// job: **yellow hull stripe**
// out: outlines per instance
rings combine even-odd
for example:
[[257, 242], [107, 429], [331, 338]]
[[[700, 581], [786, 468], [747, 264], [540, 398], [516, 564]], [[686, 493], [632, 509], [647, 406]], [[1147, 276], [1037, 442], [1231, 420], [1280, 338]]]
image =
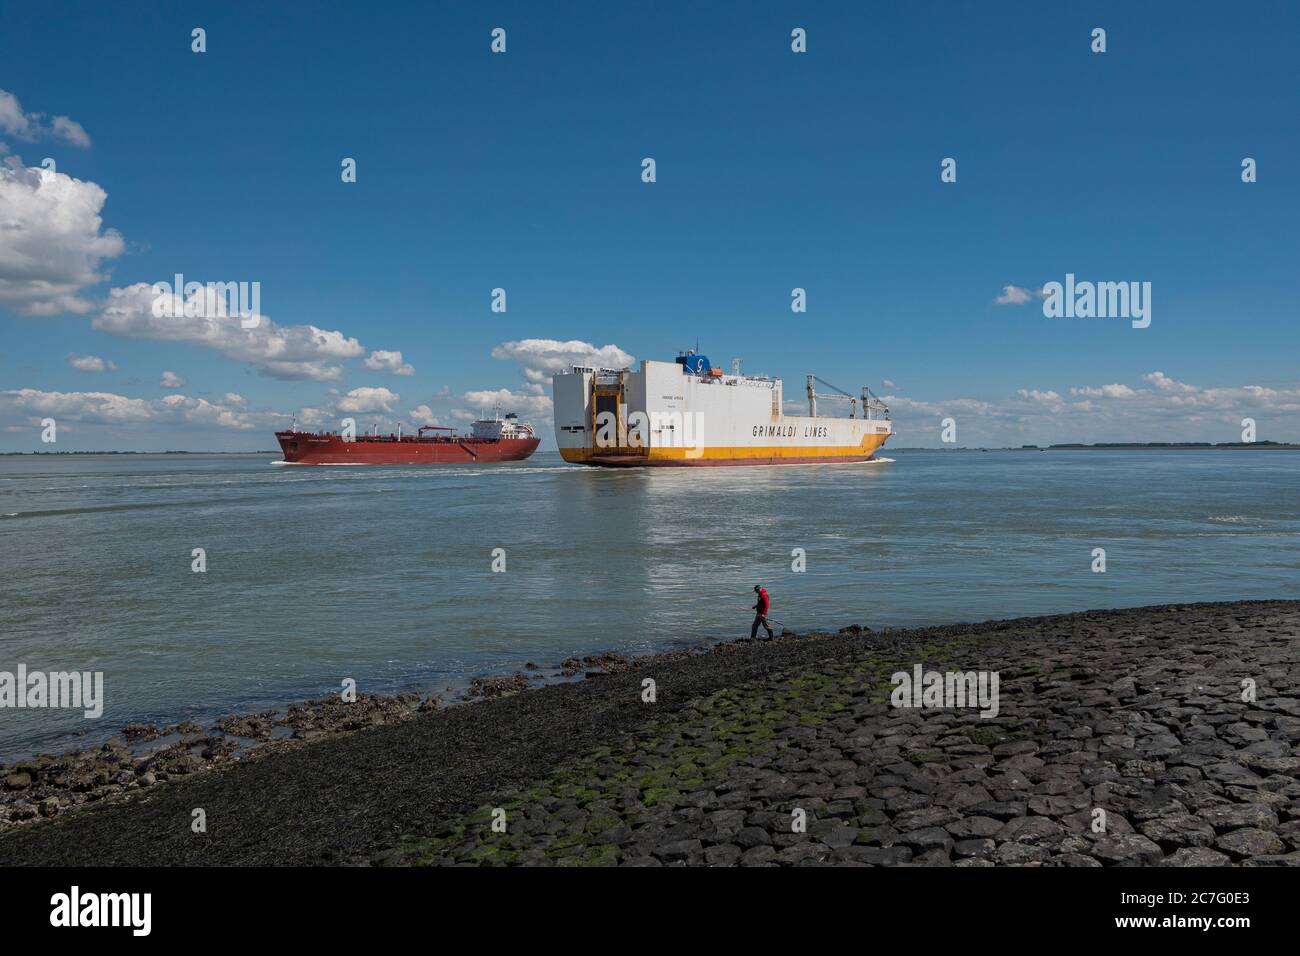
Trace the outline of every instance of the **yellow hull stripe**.
[[809, 458], [843, 458], [869, 455], [882, 446], [889, 435], [866, 435], [859, 445], [794, 446], [790, 445], [766, 446], [719, 446], [700, 449], [675, 447], [643, 449], [625, 448], [561, 448], [560, 452], [566, 462], [581, 463], [593, 458], [612, 458], [616, 457], [639, 458], [649, 461], [672, 461], [750, 459]]

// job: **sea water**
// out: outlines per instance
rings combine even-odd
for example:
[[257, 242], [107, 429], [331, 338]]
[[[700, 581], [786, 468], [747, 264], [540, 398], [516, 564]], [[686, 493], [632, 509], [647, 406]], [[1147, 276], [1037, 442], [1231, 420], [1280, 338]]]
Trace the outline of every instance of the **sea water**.
[[348, 677], [363, 691], [441, 693], [475, 675], [505, 673], [605, 650], [634, 654], [749, 635], [754, 584], [766, 585], [778, 629], [904, 626], [1172, 602], [1300, 597], [1300, 454], [1286, 451], [886, 451], [889, 460], [864, 464], [606, 471], [567, 465], [553, 452], [508, 466], [288, 467], [272, 464], [277, 455], [5, 456], [0, 465], [0, 670], [103, 672], [103, 716], [93, 721], [73, 709], [0, 708], [0, 759], [78, 746], [110, 736], [128, 722], [195, 720], [337, 692]]

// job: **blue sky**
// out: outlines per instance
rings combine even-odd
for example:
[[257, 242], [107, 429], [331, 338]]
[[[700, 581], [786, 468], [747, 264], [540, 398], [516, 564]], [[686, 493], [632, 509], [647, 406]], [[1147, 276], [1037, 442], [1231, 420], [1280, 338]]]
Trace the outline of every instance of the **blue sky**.
[[[0, 206], [0, 360], [0, 450], [41, 450], [39, 419], [60, 421], [59, 449], [268, 448], [285, 414], [331, 425], [349, 408], [368, 420], [414, 422], [413, 409], [457, 425], [496, 392], [550, 435], [545, 372], [574, 342], [659, 359], [691, 346], [798, 385], [809, 370], [850, 390], [865, 382], [891, 398], [903, 445], [938, 445], [940, 419], [955, 417], [960, 445], [1102, 440], [1239, 440], [1242, 417], [1256, 418], [1261, 438], [1300, 440], [1297, 238], [1297, 8], [1290, 4], [597, 4], [334, 3], [295, 5], [56, 4], [0, 10], [0, 138], [9, 159]], [[206, 345], [153, 324], [101, 318], [117, 292], [179, 273], [194, 281], [259, 281], [262, 313], [280, 330], [314, 326], [363, 351], [350, 356], [294, 352], [295, 334], [239, 346], [229, 334]], [[1151, 282], [1152, 321], [1046, 318], [1034, 290], [1069, 273], [1086, 280]], [[374, 351], [402, 353], [389, 369], [365, 367]], [[1023, 305], [995, 302], [1008, 284], [1030, 293]], [[48, 156], [57, 166], [51, 184], [28, 172]], [[807, 313], [790, 312], [792, 288], [807, 289]], [[207, 53], [191, 53], [191, 28], [207, 30]], [[507, 53], [490, 53], [492, 28], [506, 29]], [[342, 158], [357, 159], [357, 183], [340, 181]], [[791, 52], [792, 28], [806, 29], [808, 53]], [[1241, 182], [1242, 158], [1257, 160], [1258, 182]], [[939, 181], [943, 158], [957, 160], [957, 182]], [[1106, 29], [1106, 53], [1090, 51], [1093, 27]], [[657, 182], [641, 182], [642, 158], [655, 158]], [[495, 287], [507, 291], [507, 312], [489, 310]], [[287, 342], [289, 366], [269, 364]]]

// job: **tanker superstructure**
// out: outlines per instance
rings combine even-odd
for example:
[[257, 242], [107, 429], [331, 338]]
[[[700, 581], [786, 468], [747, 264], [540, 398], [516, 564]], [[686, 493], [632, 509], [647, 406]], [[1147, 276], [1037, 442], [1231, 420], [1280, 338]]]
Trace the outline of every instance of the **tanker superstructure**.
[[[671, 362], [644, 359], [639, 370], [576, 366], [553, 377], [555, 434], [560, 453], [567, 462], [601, 466], [702, 466], [853, 462], [869, 461], [893, 432], [887, 407], [864, 386], [857, 397], [840, 391], [817, 393], [815, 376], [808, 376], [808, 416], [785, 414], [781, 379], [742, 375], [737, 366], [730, 375], [712, 366], [706, 356], [687, 351]], [[847, 415], [833, 417], [818, 415], [817, 400], [847, 403]]]

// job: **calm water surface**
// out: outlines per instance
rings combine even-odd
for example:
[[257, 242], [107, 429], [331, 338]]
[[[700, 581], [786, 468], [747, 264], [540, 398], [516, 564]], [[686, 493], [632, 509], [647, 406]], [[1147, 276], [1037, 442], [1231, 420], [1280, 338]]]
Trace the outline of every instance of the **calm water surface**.
[[[337, 691], [343, 677], [354, 677], [362, 691], [440, 690], [470, 677], [607, 649], [640, 652], [748, 633], [753, 583], [765, 582], [773, 597], [772, 617], [793, 629], [914, 625], [1175, 601], [1300, 597], [1300, 455], [1290, 452], [893, 452], [890, 460], [862, 465], [600, 471], [565, 465], [554, 452], [512, 466], [424, 468], [292, 468], [272, 464], [277, 455], [0, 457], [0, 669], [104, 671], [107, 707], [98, 722], [69, 711], [0, 709], [0, 758], [73, 746], [113, 734], [126, 722], [195, 719]], [[206, 549], [208, 573], [191, 572], [191, 550]], [[1107, 573], [1090, 571], [1095, 547], [1106, 548]], [[790, 570], [794, 548], [806, 551], [806, 573]], [[494, 548], [505, 548], [506, 572], [491, 572]]]

